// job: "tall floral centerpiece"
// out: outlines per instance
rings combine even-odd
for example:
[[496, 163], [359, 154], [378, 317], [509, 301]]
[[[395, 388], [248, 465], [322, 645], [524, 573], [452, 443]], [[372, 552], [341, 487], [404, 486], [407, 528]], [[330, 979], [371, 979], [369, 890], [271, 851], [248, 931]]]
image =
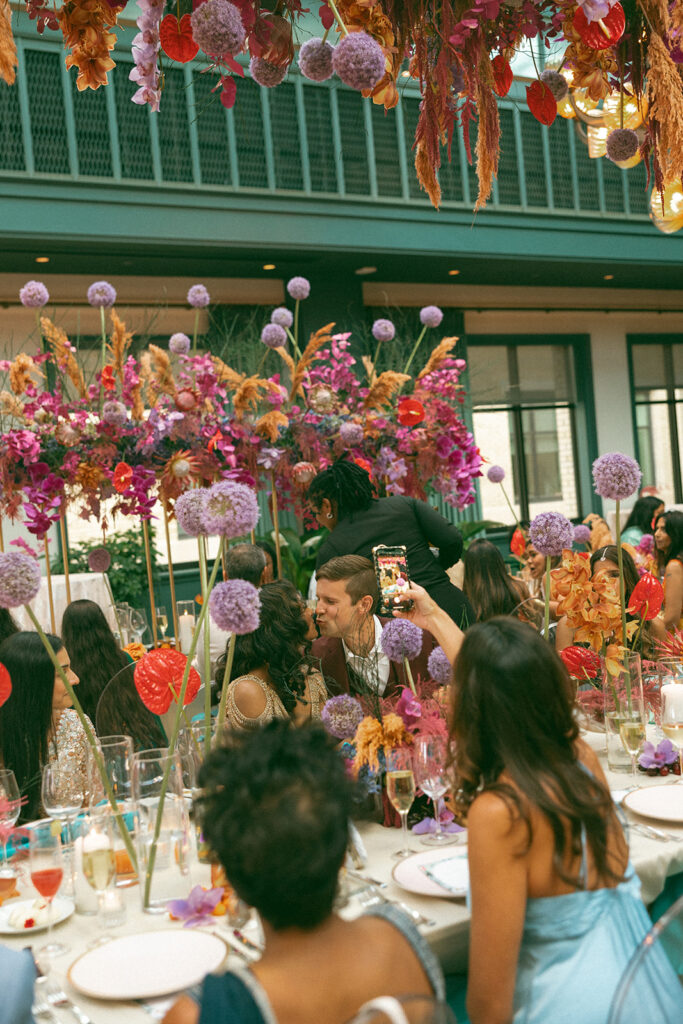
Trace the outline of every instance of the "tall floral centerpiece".
[[563, 549], [571, 549], [573, 542], [573, 526], [565, 516], [557, 512], [547, 512], [538, 514], [532, 521], [529, 528], [529, 540], [540, 554], [544, 555], [546, 560], [545, 581], [545, 599], [544, 636], [548, 638], [550, 618], [551, 559], [562, 555]]

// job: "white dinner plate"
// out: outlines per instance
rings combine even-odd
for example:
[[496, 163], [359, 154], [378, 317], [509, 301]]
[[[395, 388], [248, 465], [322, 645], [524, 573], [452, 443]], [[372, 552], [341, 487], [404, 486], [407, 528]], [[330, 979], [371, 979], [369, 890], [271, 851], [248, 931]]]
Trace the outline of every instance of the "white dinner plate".
[[224, 940], [209, 931], [182, 929], [169, 929], [119, 937], [87, 951], [71, 964], [67, 976], [74, 987], [87, 996], [105, 1000], [147, 999], [166, 995], [183, 990], [200, 982], [205, 975], [219, 968], [228, 956], [228, 947]]
[[[446, 848], [427, 850], [398, 861], [393, 868], [392, 877], [399, 886], [409, 892], [443, 898], [454, 898], [466, 896], [469, 886], [469, 877], [467, 855], [467, 851], [464, 847], [460, 850], [450, 850]], [[451, 860], [455, 861], [454, 870], [457, 880], [453, 891], [445, 888], [434, 881], [424, 872], [423, 867], [437, 861]]]
[[666, 784], [661, 786], [651, 786], [639, 788], [627, 794], [622, 801], [623, 805], [632, 811], [644, 817], [683, 825], [683, 784]]
[[[29, 928], [24, 927], [16, 928], [9, 924], [9, 918], [17, 909], [29, 913], [37, 898], [19, 900], [15, 899], [5, 902], [0, 908], [0, 934], [12, 935], [32, 933], [47, 929], [48, 922], [37, 924]], [[52, 913], [52, 920], [53, 926], [69, 918], [74, 912], [74, 902], [68, 898], [56, 897], [53, 902]]]

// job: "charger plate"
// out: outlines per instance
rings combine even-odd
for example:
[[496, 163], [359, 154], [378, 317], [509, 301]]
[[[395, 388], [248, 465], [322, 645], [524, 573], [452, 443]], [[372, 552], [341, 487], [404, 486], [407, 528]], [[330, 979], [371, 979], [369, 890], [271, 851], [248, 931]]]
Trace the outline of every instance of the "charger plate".
[[[455, 851], [446, 847], [417, 853], [396, 863], [392, 872], [393, 879], [400, 887], [409, 892], [443, 898], [457, 898], [467, 895], [469, 884], [467, 853], [465, 846]], [[439, 884], [425, 873], [425, 868], [432, 864], [451, 860], [454, 865], [454, 883], [452, 888], [447, 888]]]
[[106, 1000], [125, 1000], [154, 998], [183, 990], [196, 984], [223, 964], [229, 952], [228, 945], [222, 938], [208, 931], [181, 929], [169, 929], [123, 936], [88, 950], [72, 963], [67, 975], [72, 985], [86, 996]]
[[642, 787], [627, 794], [623, 799], [623, 806], [643, 817], [683, 825], [683, 783], [657, 785]]

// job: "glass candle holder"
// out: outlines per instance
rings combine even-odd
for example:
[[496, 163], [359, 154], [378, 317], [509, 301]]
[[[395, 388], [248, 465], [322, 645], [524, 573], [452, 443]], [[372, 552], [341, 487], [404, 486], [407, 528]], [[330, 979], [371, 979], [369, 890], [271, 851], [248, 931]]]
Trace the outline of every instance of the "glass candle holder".
[[176, 637], [177, 644], [182, 652], [188, 653], [191, 645], [196, 622], [195, 605], [195, 601], [178, 601], [176, 603], [178, 622], [178, 637]]

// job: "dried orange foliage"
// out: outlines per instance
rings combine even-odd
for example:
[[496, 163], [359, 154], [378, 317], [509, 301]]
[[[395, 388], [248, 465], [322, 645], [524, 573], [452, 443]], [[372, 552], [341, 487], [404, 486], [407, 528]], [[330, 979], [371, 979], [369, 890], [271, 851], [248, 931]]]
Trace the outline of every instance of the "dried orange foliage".
[[416, 175], [421, 186], [427, 193], [433, 206], [438, 209], [441, 201], [441, 190], [435, 167], [430, 158], [427, 146], [423, 138], [416, 145], [415, 165]]
[[293, 379], [295, 371], [295, 363], [291, 355], [286, 350], [285, 346], [278, 346], [275, 350], [285, 364], [289, 371], [290, 375], [290, 379]]
[[431, 352], [427, 362], [422, 370], [417, 377], [418, 381], [429, 374], [438, 370], [459, 339], [456, 335], [452, 337], [444, 338]]
[[212, 358], [219, 382], [226, 384], [229, 389], [234, 390], [238, 388], [245, 376], [237, 372], [222, 361], [219, 357], [213, 356]]
[[357, 772], [363, 765], [368, 765], [371, 769], [378, 770], [379, 766], [378, 754], [380, 749], [384, 749], [385, 753], [397, 747], [411, 742], [412, 736], [406, 732], [404, 723], [400, 716], [395, 713], [390, 713], [383, 716], [381, 723], [377, 718], [368, 717], [364, 718], [359, 725], [355, 735], [356, 752], [354, 767]]
[[493, 179], [497, 176], [500, 146], [500, 126], [497, 100], [493, 90], [493, 76], [490, 60], [487, 54], [481, 58], [477, 80], [478, 84], [477, 103], [479, 119], [476, 148], [477, 170], [479, 189], [475, 207], [475, 212], [483, 207], [491, 194]]
[[585, 45], [573, 25], [573, 19], [575, 8], [572, 6], [567, 9], [569, 17], [562, 25], [562, 31], [569, 43], [565, 57], [571, 64], [573, 72], [573, 87], [586, 89], [589, 97], [596, 102], [606, 97], [611, 92], [608, 75], [618, 75], [618, 66], [609, 51], [596, 51]]
[[299, 360], [296, 364], [292, 380], [289, 399], [292, 400], [301, 387], [307, 370], [314, 360], [315, 355], [320, 348], [330, 341], [331, 337], [331, 331], [334, 326], [334, 321], [319, 329], [318, 331], [311, 335], [310, 339]]
[[270, 380], [253, 375], [253, 376], [243, 378], [233, 397], [233, 404], [237, 420], [241, 420], [247, 412], [255, 412], [262, 395], [268, 393], [275, 394], [279, 392], [279, 386]]
[[133, 338], [133, 332], [126, 331], [126, 325], [118, 316], [112, 307], [110, 315], [112, 325], [111, 342], [109, 349], [111, 353], [111, 360], [114, 371], [121, 381], [123, 377], [123, 368], [127, 353]]
[[39, 376], [43, 376], [34, 363], [33, 358], [25, 353], [20, 353], [14, 360], [10, 368], [9, 376], [10, 386], [15, 395], [20, 395], [24, 393], [28, 384], [31, 382], [31, 375], [34, 373]]
[[396, 83], [403, 59], [403, 47], [398, 47], [390, 20], [384, 12], [380, 3], [372, 0], [338, 0], [337, 7], [344, 23], [350, 31], [364, 31], [375, 39], [383, 49], [385, 56], [385, 73], [372, 90], [362, 90], [362, 96], [371, 97], [374, 103], [384, 105], [386, 110], [397, 106], [399, 95]]
[[405, 383], [411, 379], [409, 375], [393, 371], [384, 371], [376, 380], [370, 389], [362, 407], [366, 409], [378, 409], [390, 402], [393, 396]]
[[88, 88], [95, 89], [108, 84], [107, 73], [116, 66], [110, 55], [116, 43], [116, 35], [107, 29], [116, 25], [116, 16], [105, 0], [70, 0], [59, 9], [57, 16], [66, 47], [72, 51], [66, 59], [67, 68], [76, 67], [78, 71], [76, 82], [78, 90], [82, 91]]
[[654, 30], [650, 35], [648, 50], [648, 58], [647, 95], [650, 107], [650, 117], [657, 125], [657, 155], [662, 172], [664, 185], [680, 180], [683, 167], [683, 85], [677, 69], [661, 37]]
[[16, 46], [11, 29], [11, 11], [9, 0], [0, 0], [0, 76], [9, 86], [14, 83], [16, 76], [16, 68], [18, 63]]
[[149, 404], [155, 404], [159, 394], [164, 393], [174, 397], [176, 393], [176, 385], [171, 368], [171, 362], [167, 352], [155, 345], [149, 344], [149, 350], [154, 366], [150, 383], [150, 390], [154, 395], [154, 401]]
[[0, 391], [0, 413], [10, 416], [25, 423], [26, 419], [23, 410], [23, 406], [13, 394], [6, 390]]
[[87, 390], [83, 376], [76, 359], [71, 345], [65, 332], [54, 324], [48, 317], [40, 317], [40, 323], [42, 332], [54, 355], [61, 372], [66, 374], [72, 382], [81, 398], [87, 398]]
[[289, 423], [288, 417], [278, 410], [271, 410], [263, 415], [255, 424], [255, 429], [257, 433], [268, 437], [273, 445], [277, 440], [280, 427], [286, 429]]

